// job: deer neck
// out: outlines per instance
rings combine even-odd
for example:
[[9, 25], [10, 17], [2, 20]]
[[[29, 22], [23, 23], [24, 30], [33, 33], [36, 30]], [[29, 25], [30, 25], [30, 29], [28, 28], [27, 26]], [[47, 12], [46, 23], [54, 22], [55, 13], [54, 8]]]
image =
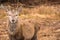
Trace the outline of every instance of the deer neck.
[[14, 23], [11, 23], [9, 20], [9, 25], [8, 23], [9, 28], [8, 32], [12, 35], [16, 34], [16, 30], [18, 21]]

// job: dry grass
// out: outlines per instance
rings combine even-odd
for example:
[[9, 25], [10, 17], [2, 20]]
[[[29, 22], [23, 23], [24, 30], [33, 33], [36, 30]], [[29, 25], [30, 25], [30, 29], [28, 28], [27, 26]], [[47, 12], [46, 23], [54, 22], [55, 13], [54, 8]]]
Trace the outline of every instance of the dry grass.
[[[21, 14], [23, 14], [29, 16], [29, 15], [32, 16], [38, 16], [42, 18], [49, 18], [55, 19], [59, 19], [60, 15], [60, 9], [59, 11], [60, 6], [59, 5], [53, 6], [41, 5], [42, 6], [37, 6], [34, 8], [23, 8], [23, 10]], [[55, 17], [56, 18], [54, 18], [54, 17]]]
[[[19, 16], [22, 20], [26, 20], [32, 22], [37, 28], [39, 25], [40, 29], [40, 30], [37, 35], [38, 35], [38, 40], [55, 40], [59, 39], [60, 38], [60, 37], [60, 36], [59, 37], [59, 38], [57, 36], [59, 35], [60, 35], [59, 33], [60, 32], [56, 33], [55, 31], [57, 30], [54, 30], [60, 26], [59, 24], [58, 26], [60, 19], [59, 20], [60, 16], [60, 8], [59, 10], [60, 6], [60, 5], [54, 6], [40, 5], [42, 6], [37, 6], [34, 8], [22, 8], [22, 12], [20, 12], [20, 16]], [[0, 18], [1, 19], [2, 18], [4, 20], [4, 17], [6, 17], [6, 13], [4, 12], [2, 11], [4, 10], [0, 11], [0, 15], [1, 13]], [[2, 23], [2, 22], [1, 21], [1, 23]], [[55, 27], [55, 25], [56, 25], [56, 26]], [[3, 21], [3, 22], [4, 22], [4, 21]]]
[[[41, 5], [42, 6], [37, 6], [33, 8], [22, 8], [22, 12], [20, 12], [20, 15], [25, 15], [30, 17], [31, 16], [38, 16], [42, 18], [49, 18], [60, 17], [60, 8], [59, 10], [60, 6], [59, 5], [53, 6]], [[0, 9], [0, 18], [5, 16], [6, 14], [5, 10], [4, 9], [2, 13], [2, 9]]]

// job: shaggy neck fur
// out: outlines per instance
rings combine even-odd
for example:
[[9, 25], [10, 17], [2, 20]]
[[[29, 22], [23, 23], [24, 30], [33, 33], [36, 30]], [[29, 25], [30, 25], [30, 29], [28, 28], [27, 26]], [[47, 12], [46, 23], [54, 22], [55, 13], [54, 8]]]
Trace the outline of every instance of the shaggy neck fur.
[[14, 23], [11, 23], [9, 20], [9, 25], [8, 23], [9, 29], [8, 30], [9, 34], [14, 35], [15, 35], [16, 30], [17, 26], [18, 20]]

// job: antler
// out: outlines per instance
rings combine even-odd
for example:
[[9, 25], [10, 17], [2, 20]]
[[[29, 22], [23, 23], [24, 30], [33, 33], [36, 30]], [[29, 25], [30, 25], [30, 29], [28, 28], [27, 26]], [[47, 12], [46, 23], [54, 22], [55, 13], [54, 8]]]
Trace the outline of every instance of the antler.
[[16, 11], [20, 12], [22, 10], [22, 6], [18, 4], [11, 4], [14, 8]]
[[7, 14], [11, 14], [11, 12], [15, 12], [13, 11], [17, 12], [18, 15], [20, 11], [21, 13], [22, 8], [23, 7], [17, 4], [15, 5], [16, 4], [10, 5], [4, 6], [6, 5], [1, 4], [0, 7], [2, 9], [7, 10], [5, 11], [9, 13]]
[[2, 7], [4, 10], [4, 7], [2, 3], [0, 6], [0, 10]]
[[3, 10], [9, 11], [11, 8], [11, 6], [9, 5], [6, 6], [2, 4], [0, 5], [0, 9], [5, 9]]

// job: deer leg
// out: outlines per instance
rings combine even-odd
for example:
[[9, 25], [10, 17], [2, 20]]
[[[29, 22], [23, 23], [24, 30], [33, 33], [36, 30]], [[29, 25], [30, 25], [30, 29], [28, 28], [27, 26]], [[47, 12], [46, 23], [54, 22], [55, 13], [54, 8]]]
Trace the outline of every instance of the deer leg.
[[32, 39], [30, 40], [37, 40], [37, 35], [34, 35]]
[[15, 36], [9, 35], [9, 40], [16, 40]]
[[24, 38], [24, 40], [30, 40], [32, 39], [28, 39]]
[[36, 29], [34, 35], [31, 39], [32, 40], [37, 40], [37, 33]]
[[35, 32], [33, 38], [30, 40], [37, 40], [37, 32], [39, 31], [40, 27], [35, 27]]

